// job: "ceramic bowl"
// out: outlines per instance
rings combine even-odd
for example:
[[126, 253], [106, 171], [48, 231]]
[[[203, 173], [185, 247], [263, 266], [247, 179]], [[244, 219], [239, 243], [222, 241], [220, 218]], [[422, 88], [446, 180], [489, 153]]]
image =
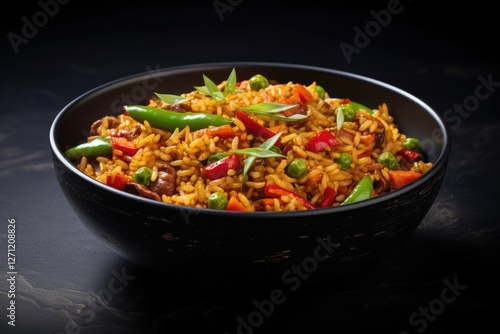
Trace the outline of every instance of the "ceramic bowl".
[[[412, 94], [380, 81], [351, 73], [304, 65], [254, 62], [200, 64], [161, 69], [129, 76], [100, 86], [79, 96], [62, 109], [53, 121], [49, 134], [55, 172], [62, 191], [78, 217], [96, 236], [125, 259], [139, 266], [175, 279], [192, 281], [201, 284], [251, 284], [270, 281], [293, 284], [299, 283], [305, 276], [321, 280], [334, 277], [343, 271], [344, 267], [380, 255], [404, 241], [417, 227], [427, 214], [437, 196], [444, 177], [451, 147], [449, 133], [439, 116], [431, 107]], [[64, 150], [83, 140], [88, 134], [86, 130], [92, 122], [106, 115], [121, 113], [123, 104], [143, 103], [156, 92], [182, 93], [193, 89], [193, 85], [205, 74], [215, 82], [224, 81], [232, 68], [236, 68], [239, 78], [248, 78], [257, 73], [279, 82], [319, 83], [335, 97], [346, 97], [374, 106], [386, 102], [401, 131], [422, 141], [427, 159], [435, 165], [415, 182], [398, 190], [375, 198], [345, 206], [294, 212], [253, 212], [249, 213], [193, 208], [166, 204], [117, 190], [100, 183], [83, 174], [63, 154]]]

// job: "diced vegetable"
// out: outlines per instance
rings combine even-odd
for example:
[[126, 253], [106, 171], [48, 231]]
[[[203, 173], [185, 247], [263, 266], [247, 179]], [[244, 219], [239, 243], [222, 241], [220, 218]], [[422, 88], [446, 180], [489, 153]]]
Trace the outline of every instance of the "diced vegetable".
[[421, 174], [411, 171], [393, 170], [389, 170], [388, 172], [389, 174], [391, 185], [393, 189], [397, 189], [410, 183], [414, 181], [419, 178]]
[[134, 174], [133, 178], [135, 182], [146, 186], [149, 186], [151, 179], [152, 171], [150, 168], [146, 167], [140, 167]]
[[283, 188], [275, 184], [266, 184], [264, 191], [265, 195], [269, 197], [276, 197], [278, 198], [282, 196], [289, 196], [294, 198], [300, 201], [305, 208], [309, 209], [313, 209], [316, 207], [306, 199], [298, 194], [289, 190]]
[[338, 145], [338, 142], [334, 135], [328, 130], [322, 130], [322, 131], [311, 137], [305, 147], [305, 149], [312, 152], [317, 153], [321, 151], [327, 147], [332, 147]]
[[[270, 130], [263, 125], [254, 120], [249, 116], [243, 112], [237, 109], [236, 114], [237, 118], [242, 121], [246, 128], [247, 132], [260, 137], [264, 139], [268, 139], [274, 136], [276, 134]], [[280, 139], [278, 139], [277, 145], [281, 144], [280, 143]]]
[[206, 134], [211, 138], [218, 137], [222, 139], [232, 138], [236, 136], [236, 134], [233, 130], [231, 125], [229, 124], [224, 124], [226, 125], [216, 126], [211, 126], [207, 128], [197, 130], [192, 133], [193, 139], [199, 138]]
[[119, 150], [123, 152], [123, 154], [127, 155], [132, 156], [136, 154], [138, 150], [133, 143], [132, 143], [127, 139], [124, 137], [111, 137], [110, 139], [113, 150]]
[[203, 173], [211, 180], [217, 179], [226, 176], [230, 168], [231, 169], [237, 170], [240, 168], [241, 164], [238, 154], [233, 153], [213, 163], [207, 165], [202, 168]]
[[336, 194], [335, 190], [331, 187], [327, 186], [324, 191], [323, 196], [323, 198], [319, 205], [320, 208], [328, 207], [332, 206], [334, 202]]
[[235, 197], [231, 197], [228, 202], [227, 207], [226, 205], [226, 210], [233, 211], [246, 211], [246, 207]]
[[125, 190], [125, 188], [126, 184], [132, 181], [132, 179], [124, 175], [120, 174], [115, 174], [117, 175], [108, 175], [106, 178], [106, 184], [120, 190]]
[[292, 93], [297, 93], [302, 103], [304, 104], [308, 102], [312, 99], [312, 95], [311, 93], [306, 87], [301, 84], [296, 83], [293, 88]]

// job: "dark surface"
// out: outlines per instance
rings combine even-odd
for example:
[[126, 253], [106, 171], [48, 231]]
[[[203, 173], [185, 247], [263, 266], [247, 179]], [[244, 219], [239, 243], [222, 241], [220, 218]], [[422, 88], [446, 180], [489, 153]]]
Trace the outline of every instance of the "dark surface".
[[[274, 6], [267, 2], [233, 1], [234, 6], [220, 18], [211, 1], [204, 4], [174, 3], [153, 6], [144, 1], [131, 8], [115, 1], [108, 7], [74, 1], [62, 6], [15, 52], [7, 36], [11, 32], [21, 36], [24, 16], [29, 22], [41, 8], [35, 0], [2, 12], [0, 148], [0, 215], [3, 228], [0, 232], [0, 310], [0, 329], [2, 333], [174, 333], [192, 332], [238, 333], [401, 333], [479, 333], [489, 325], [496, 329], [499, 306], [500, 242], [496, 201], [499, 185], [496, 164], [500, 134], [498, 106], [500, 98], [499, 52], [494, 49], [498, 32], [494, 9], [482, 2], [439, 9], [419, 2], [400, 2], [401, 10], [367, 40], [347, 59], [339, 46], [342, 42], [355, 46], [355, 29], [373, 26], [375, 12], [385, 9], [392, 1], [330, 8], [318, 4]], [[269, 300], [274, 287], [238, 293], [199, 291], [186, 286], [170, 286], [165, 278], [146, 272], [123, 260], [97, 240], [80, 222], [64, 198], [54, 175], [48, 142], [48, 130], [54, 117], [70, 101], [86, 91], [111, 80], [157, 68], [220, 61], [267, 61], [305, 64], [349, 71], [384, 81], [408, 91], [433, 107], [452, 130], [453, 150], [443, 186], [433, 207], [415, 232], [396, 249], [350, 274], [326, 283], [289, 290], [270, 307]], [[16, 327], [8, 326], [9, 285], [7, 281], [7, 219], [16, 219]], [[256, 326], [242, 328], [240, 318]], [[258, 304], [266, 306], [258, 318]]]

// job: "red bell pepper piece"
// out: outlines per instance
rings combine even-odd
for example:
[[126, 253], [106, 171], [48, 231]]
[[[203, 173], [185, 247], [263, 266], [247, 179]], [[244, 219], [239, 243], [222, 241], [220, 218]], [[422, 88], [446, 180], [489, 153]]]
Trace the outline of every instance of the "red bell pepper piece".
[[203, 173], [211, 180], [218, 179], [222, 177], [226, 176], [229, 169], [234, 169], [236, 170], [240, 168], [241, 164], [240, 158], [237, 154], [233, 153], [213, 163], [207, 165], [202, 168]]
[[331, 187], [327, 186], [324, 191], [322, 202], [320, 203], [319, 207], [329, 207], [333, 205], [336, 194], [335, 190]]
[[387, 170], [390, 178], [391, 184], [393, 189], [397, 189], [414, 181], [419, 178], [421, 174], [411, 171], [391, 170]]
[[295, 198], [300, 201], [305, 208], [310, 209], [314, 209], [315, 207], [314, 205], [298, 194], [296, 193], [283, 188], [275, 184], [266, 184], [265, 189], [264, 187], [264, 192], [266, 196], [273, 197], [290, 196]]
[[417, 152], [406, 149], [403, 148], [396, 153], [400, 155], [404, 158], [404, 159], [410, 162], [414, 162], [416, 160], [421, 157], [421, 154]]
[[133, 181], [128, 177], [124, 175], [118, 174], [115, 175], [108, 175], [106, 178], [106, 184], [120, 190], [125, 190], [125, 186], [127, 183]]
[[327, 130], [322, 130], [322, 131], [311, 137], [305, 147], [305, 149], [312, 152], [317, 153], [321, 151], [326, 147], [328, 146], [332, 147], [339, 144], [337, 140], [332, 133]]
[[233, 211], [246, 211], [246, 207], [235, 197], [231, 197], [228, 202], [227, 207], [226, 205], [226, 210]]
[[[264, 139], [268, 139], [274, 136], [277, 133], [275, 133], [261, 124], [254, 120], [242, 111], [237, 109], [236, 114], [237, 118], [242, 121], [246, 128], [248, 132], [255, 135], [263, 138]], [[279, 138], [276, 143], [277, 147], [280, 144], [281, 140]]]
[[126, 138], [122, 137], [111, 137], [110, 139], [112, 148], [115, 149], [119, 150], [123, 152], [123, 154], [127, 155], [132, 156], [136, 154], [138, 150], [134, 145], [134, 144], [127, 140]]

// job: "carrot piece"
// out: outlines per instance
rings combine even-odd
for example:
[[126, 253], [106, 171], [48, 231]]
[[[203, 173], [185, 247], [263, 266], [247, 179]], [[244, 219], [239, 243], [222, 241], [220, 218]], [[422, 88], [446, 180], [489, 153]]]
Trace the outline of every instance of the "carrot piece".
[[210, 137], [212, 138], [214, 137], [218, 137], [222, 139], [231, 138], [236, 136], [231, 126], [232, 125], [227, 124], [226, 125], [218, 126], [211, 127], [197, 130], [192, 133], [192, 135], [194, 139], [202, 137], [205, 133]]
[[389, 170], [388, 173], [390, 178], [391, 184], [394, 189], [397, 189], [414, 181], [419, 178], [421, 174], [411, 171], [391, 170]]
[[309, 102], [312, 98], [312, 96], [311, 92], [308, 91], [307, 88], [302, 85], [297, 83], [294, 87], [292, 91], [292, 93], [296, 93], [299, 95], [301, 102], [305, 104], [305, 103]]
[[292, 93], [292, 95], [290, 97], [286, 98], [282, 98], [277, 102], [279, 103], [286, 104], [290, 105], [299, 104], [301, 103], [301, 99], [298, 93]]
[[226, 210], [235, 211], [246, 211], [246, 207], [235, 197], [231, 197], [228, 202], [227, 207], [226, 205]]
[[371, 134], [366, 134], [368, 135], [361, 135], [360, 140], [360, 142], [366, 145], [369, 145], [375, 142], [375, 135]]

